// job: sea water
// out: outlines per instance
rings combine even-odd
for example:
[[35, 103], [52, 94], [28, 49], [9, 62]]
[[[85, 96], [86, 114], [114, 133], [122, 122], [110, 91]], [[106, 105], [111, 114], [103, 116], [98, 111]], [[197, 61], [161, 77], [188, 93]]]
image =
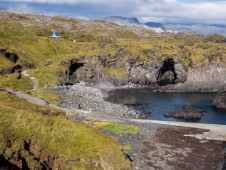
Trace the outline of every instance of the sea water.
[[[226, 112], [214, 108], [212, 104], [216, 93], [172, 93], [158, 92], [154, 92], [150, 89], [121, 89], [119, 90], [115, 90], [111, 92], [109, 98], [106, 100], [116, 103], [122, 103], [122, 99], [124, 99], [127, 97], [133, 97], [137, 99], [139, 104], [133, 107], [137, 110], [144, 113], [150, 112], [149, 113], [146, 119], [157, 120], [177, 121], [186, 122], [208, 123], [211, 124], [226, 124]], [[186, 104], [191, 104], [195, 108], [201, 109], [205, 111], [201, 120], [187, 120], [171, 118], [167, 118], [162, 115], [175, 109], [182, 108]]]

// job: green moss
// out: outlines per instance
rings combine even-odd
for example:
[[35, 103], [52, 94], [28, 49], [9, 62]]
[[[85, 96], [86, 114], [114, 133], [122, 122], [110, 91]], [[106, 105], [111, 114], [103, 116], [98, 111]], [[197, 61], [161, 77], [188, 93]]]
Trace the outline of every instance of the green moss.
[[121, 134], [129, 134], [127, 133], [133, 134], [137, 133], [139, 131], [139, 127], [134, 125], [125, 124], [115, 123], [108, 123], [104, 125], [103, 128], [104, 129], [114, 133]]
[[113, 67], [108, 67], [110, 68], [107, 68], [103, 71], [105, 72], [106, 71], [110, 76], [115, 77], [120, 77], [125, 78], [127, 74], [126, 73], [124, 70], [121, 70], [117, 68]]

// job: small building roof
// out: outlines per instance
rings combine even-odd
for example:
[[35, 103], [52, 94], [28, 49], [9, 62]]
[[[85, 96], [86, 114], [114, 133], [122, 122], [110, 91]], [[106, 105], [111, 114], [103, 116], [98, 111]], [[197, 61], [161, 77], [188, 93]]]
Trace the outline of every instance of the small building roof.
[[51, 37], [60, 37], [58, 32], [52, 32]]

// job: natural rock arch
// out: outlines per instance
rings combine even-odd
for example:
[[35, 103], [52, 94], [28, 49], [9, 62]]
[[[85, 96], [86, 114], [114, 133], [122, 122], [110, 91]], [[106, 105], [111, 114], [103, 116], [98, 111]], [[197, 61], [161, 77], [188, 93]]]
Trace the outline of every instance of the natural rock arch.
[[158, 84], [161, 85], [174, 84], [176, 79], [177, 79], [177, 75], [175, 71], [175, 66], [174, 68], [175, 63], [173, 59], [172, 58], [168, 58], [164, 60], [163, 63], [162, 67], [159, 69], [157, 79]]

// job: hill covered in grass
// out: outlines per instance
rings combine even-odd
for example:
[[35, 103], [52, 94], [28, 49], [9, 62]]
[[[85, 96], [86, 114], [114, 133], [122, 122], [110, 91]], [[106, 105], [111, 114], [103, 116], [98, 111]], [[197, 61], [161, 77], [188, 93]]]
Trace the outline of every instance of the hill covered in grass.
[[[207, 37], [191, 33], [183, 34], [157, 33], [139, 26], [122, 26], [100, 20], [83, 20], [64, 17], [53, 17], [40, 15], [20, 14], [0, 12], [0, 87], [15, 87], [19, 90], [58, 103], [60, 98], [47, 89], [57, 85], [64, 85], [73, 84], [83, 81], [90, 83], [110, 82], [115, 85], [123, 85], [131, 83], [145, 85], [149, 85], [153, 83], [158, 83], [159, 71], [163, 70], [162, 77], [172, 78], [172, 74], [169, 69], [164, 73], [163, 62], [169, 57], [173, 63], [173, 69], [178, 77], [175, 83], [183, 83], [188, 80], [195, 80], [201, 77], [204, 82], [208, 74], [215, 74], [216, 79], [225, 80], [218, 72], [214, 72], [208, 68], [218, 70], [218, 65], [223, 65], [220, 71], [223, 76], [226, 59], [226, 50], [225, 37], [218, 35], [214, 35]], [[113, 138], [103, 135], [98, 131], [79, 122], [67, 120], [61, 112], [45, 107], [35, 106], [6, 93], [0, 93], [0, 160], [3, 158], [21, 167], [27, 165], [30, 169], [54, 167], [80, 169], [131, 169], [130, 163], [124, 157], [119, 143]], [[39, 81], [39, 90], [32, 90], [32, 81], [20, 73], [25, 70]], [[49, 35], [54, 31], [59, 32], [61, 38], [53, 38]]]
[[[8, 52], [18, 54], [19, 60], [15, 63], [10, 62], [2, 55], [0, 55], [1, 64], [0, 71], [19, 64], [23, 65], [24, 61], [35, 66], [35, 68], [29, 72], [40, 81], [40, 88], [47, 84], [72, 84], [81, 81], [86, 81], [92, 83], [102, 79], [122, 80], [121, 84], [128, 82], [129, 77], [137, 77], [128, 71], [138, 67], [148, 67], [153, 63], [157, 61], [162, 61], [169, 56], [183, 65], [185, 71], [195, 68], [202, 67], [210, 63], [217, 64], [226, 62], [226, 52], [225, 37], [214, 35], [207, 37], [191, 33], [184, 34], [182, 33], [175, 34], [167, 33], [157, 33], [139, 26], [122, 26], [104, 21], [98, 20], [82, 20], [65, 17], [52, 17], [39, 15], [17, 14], [5, 12], [0, 12], [1, 21], [0, 32], [0, 49], [7, 49]], [[58, 31], [61, 37], [59, 38], [50, 38], [51, 31]], [[77, 67], [75, 65], [80, 63], [83, 67]], [[6, 84], [0, 82], [2, 86]]]

